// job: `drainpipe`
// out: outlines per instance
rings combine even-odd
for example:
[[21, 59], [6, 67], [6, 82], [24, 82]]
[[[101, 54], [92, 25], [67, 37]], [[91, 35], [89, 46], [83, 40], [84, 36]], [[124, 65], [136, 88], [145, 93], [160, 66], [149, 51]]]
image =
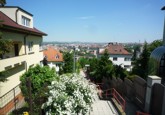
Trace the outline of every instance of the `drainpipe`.
[[18, 23], [18, 16], [17, 18], [18, 14], [18, 10], [20, 9], [17, 9], [15, 13], [16, 23]]
[[[165, 47], [165, 17], [164, 19], [164, 24], [163, 37], [163, 44]], [[165, 10], [165, 5], [164, 7], [160, 10]]]
[[26, 44], [26, 40], [29, 34], [26, 34], [24, 37], [24, 43], [25, 55], [27, 55]]

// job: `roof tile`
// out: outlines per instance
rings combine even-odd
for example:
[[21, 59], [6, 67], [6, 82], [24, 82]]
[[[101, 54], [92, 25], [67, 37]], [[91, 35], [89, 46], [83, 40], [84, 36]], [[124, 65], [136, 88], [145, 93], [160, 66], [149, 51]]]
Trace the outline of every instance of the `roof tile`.
[[32, 33], [38, 35], [48, 35], [46, 33], [42, 32], [39, 30], [35, 28], [31, 28], [25, 27], [21, 25], [20, 25], [15, 22], [10, 18], [6, 15], [0, 11], [0, 17], [1, 23], [0, 24], [3, 26], [0, 26], [0, 28], [8, 28], [12, 29], [12, 28], [16, 30], [17, 31], [21, 31], [29, 33]]
[[52, 47], [48, 47], [47, 49], [43, 51], [44, 55], [46, 56], [48, 61], [53, 62], [63, 62], [63, 57], [62, 53], [61, 53], [57, 50]]
[[[113, 54], [120, 55], [118, 54], [123, 55], [131, 55], [131, 53], [130, 53], [124, 48], [122, 44], [107, 44], [109, 45], [105, 48], [106, 50], [107, 48], [108, 54]], [[100, 54], [103, 54], [105, 50], [104, 49], [101, 53], [100, 51]]]

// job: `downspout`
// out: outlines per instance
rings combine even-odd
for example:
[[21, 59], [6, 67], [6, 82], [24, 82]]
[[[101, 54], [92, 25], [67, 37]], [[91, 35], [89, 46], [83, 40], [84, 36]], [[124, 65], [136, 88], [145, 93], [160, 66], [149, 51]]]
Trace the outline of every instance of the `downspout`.
[[26, 34], [24, 37], [24, 43], [25, 55], [27, 55], [26, 44], [26, 40], [29, 34]]
[[[27, 55], [26, 44], [26, 40], [29, 34], [26, 34], [24, 37], [24, 43], [25, 55]], [[25, 60], [25, 67], [26, 73], [28, 69], [27, 66], [27, 62]]]
[[18, 23], [18, 19], [17, 14], [18, 16], [18, 10], [20, 9], [17, 9], [15, 13], [16, 23]]

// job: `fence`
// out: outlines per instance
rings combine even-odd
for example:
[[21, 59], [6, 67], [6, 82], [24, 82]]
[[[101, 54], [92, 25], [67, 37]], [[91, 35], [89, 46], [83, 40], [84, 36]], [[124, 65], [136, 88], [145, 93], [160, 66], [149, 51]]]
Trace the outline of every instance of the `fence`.
[[9, 112], [13, 110], [14, 109], [20, 108], [19, 107], [23, 104], [21, 103], [25, 103], [23, 101], [23, 97], [21, 93], [21, 91], [19, 87], [19, 85], [18, 85], [11, 90], [2, 96], [0, 98], [0, 115], [1, 115], [5, 114], [4, 115]]

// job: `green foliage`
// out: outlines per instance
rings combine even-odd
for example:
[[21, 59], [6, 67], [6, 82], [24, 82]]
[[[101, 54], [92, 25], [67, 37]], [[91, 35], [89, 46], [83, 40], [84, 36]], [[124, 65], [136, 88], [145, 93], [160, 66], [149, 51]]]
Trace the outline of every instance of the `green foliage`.
[[13, 42], [10, 40], [0, 39], [0, 54], [1, 56], [5, 54], [5, 53], [9, 53], [13, 47]]
[[[145, 42], [142, 54], [141, 54], [139, 59], [135, 59], [133, 63], [134, 66], [132, 70], [132, 74], [138, 75], [139, 76], [145, 79], [147, 78], [148, 74], [148, 69], [150, 65], [148, 65], [150, 56], [153, 50], [158, 47], [162, 45], [163, 45], [163, 44], [162, 40], [156, 40], [154, 41], [150, 44], [148, 44]], [[138, 47], [137, 51], [139, 49]]]
[[84, 68], [86, 64], [89, 64], [89, 59], [83, 57], [78, 60], [80, 61], [78, 61], [82, 69], [83, 68]]
[[147, 42], [145, 42], [142, 54], [141, 54], [139, 59], [137, 59], [134, 63], [134, 67], [132, 71], [132, 73], [138, 75], [143, 78], [146, 79], [148, 74], [148, 65], [150, 53], [149, 52]]
[[151, 54], [153, 50], [158, 47], [163, 45], [163, 41], [161, 40], [156, 40], [154, 41], [150, 44], [148, 45], [148, 49]]
[[36, 66], [31, 68], [20, 77], [21, 84], [20, 87], [23, 94], [26, 100], [27, 98], [27, 101], [30, 97], [29, 96], [30, 91], [29, 93], [28, 79], [30, 79], [29, 83], [30, 81], [31, 83], [31, 87], [32, 99], [34, 103], [33, 103], [34, 105], [33, 106], [36, 111], [37, 111], [37, 109], [41, 108], [41, 106], [40, 101], [42, 100], [43, 101], [45, 97], [45, 93], [47, 90], [47, 88], [46, 87], [51, 84], [51, 81], [56, 78], [55, 71], [52, 69], [51, 69], [47, 66], [42, 67], [38, 65]]
[[6, 3], [6, 0], [0, 0], [0, 3], [3, 7]]
[[140, 52], [140, 49], [141, 45], [135, 45], [133, 48], [134, 52], [133, 50], [133, 55], [132, 59], [133, 61], [136, 60], [137, 54], [137, 52]]
[[97, 82], [101, 82], [103, 78], [103, 77], [107, 77], [105, 78], [109, 77], [111, 78], [114, 73], [113, 65], [111, 61], [109, 59], [109, 55], [106, 49], [104, 53], [99, 59], [94, 58], [90, 60], [89, 59], [90, 67], [90, 76], [92, 77], [91, 79]]
[[114, 76], [121, 78], [123, 81], [124, 79], [124, 78], [128, 76], [128, 72], [123, 68], [119, 65], [114, 65]]
[[72, 73], [73, 71], [73, 54], [68, 52], [65, 52], [64, 55], [63, 60], [64, 58], [64, 65], [63, 65], [61, 70], [60, 68], [60, 74], [67, 73]]
[[0, 74], [0, 82], [3, 82], [7, 81], [6, 72], [7, 71], [1, 71]]
[[132, 47], [130, 46], [125, 46], [125, 48], [128, 52], [132, 53]]
[[134, 77], [137, 77], [137, 75], [130, 75], [125, 78], [127, 78], [132, 81], [136, 78]]

